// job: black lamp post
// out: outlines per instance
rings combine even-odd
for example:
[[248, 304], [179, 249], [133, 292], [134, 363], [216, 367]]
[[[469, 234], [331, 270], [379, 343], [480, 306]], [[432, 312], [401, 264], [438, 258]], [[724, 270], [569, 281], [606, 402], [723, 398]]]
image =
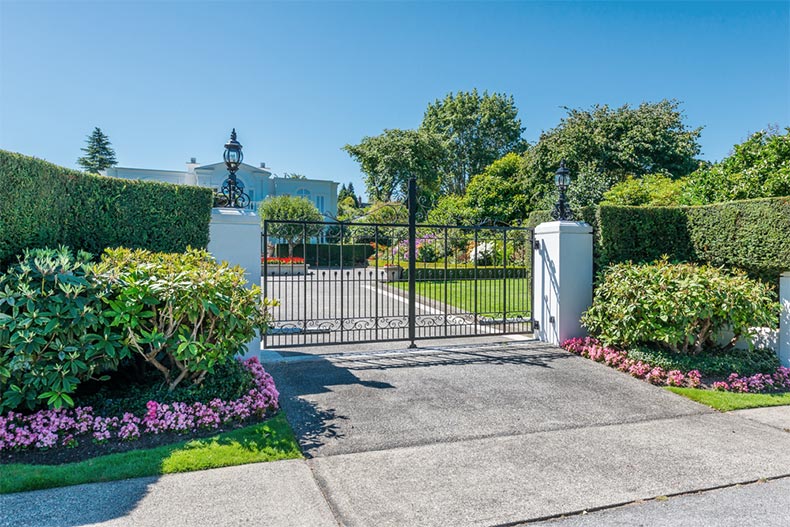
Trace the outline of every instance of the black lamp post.
[[225, 149], [223, 157], [229, 173], [228, 178], [224, 181], [221, 190], [223, 205], [238, 208], [244, 208], [249, 205], [250, 200], [248, 195], [244, 191], [244, 186], [242, 182], [236, 178], [236, 174], [243, 159], [242, 146], [237, 140], [237, 136], [234, 128], [232, 129], [230, 139], [225, 145]]
[[555, 182], [559, 191], [559, 197], [557, 203], [555, 204], [551, 214], [554, 219], [560, 221], [572, 220], [573, 216], [566, 199], [566, 191], [570, 183], [570, 171], [565, 165], [565, 160], [562, 160], [560, 166], [555, 174]]

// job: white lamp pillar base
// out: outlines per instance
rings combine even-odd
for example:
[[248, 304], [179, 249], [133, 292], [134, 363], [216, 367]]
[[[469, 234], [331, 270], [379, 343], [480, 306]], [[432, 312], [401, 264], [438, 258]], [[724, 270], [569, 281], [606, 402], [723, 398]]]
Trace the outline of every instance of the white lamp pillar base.
[[[233, 266], [238, 265], [244, 269], [249, 286], [261, 284], [261, 235], [260, 218], [254, 211], [232, 208], [213, 208], [209, 231], [209, 239], [208, 250], [217, 260], [226, 262]], [[245, 357], [260, 356], [261, 344], [260, 336], [256, 336], [248, 345], [248, 349]]]
[[557, 221], [540, 224], [534, 229], [536, 248], [533, 253], [535, 259], [534, 268], [533, 315], [537, 325], [535, 335], [538, 340], [557, 345], [570, 338], [586, 336], [586, 332], [579, 321], [582, 313], [588, 309], [592, 302], [593, 290], [593, 250], [592, 227], [585, 222]]

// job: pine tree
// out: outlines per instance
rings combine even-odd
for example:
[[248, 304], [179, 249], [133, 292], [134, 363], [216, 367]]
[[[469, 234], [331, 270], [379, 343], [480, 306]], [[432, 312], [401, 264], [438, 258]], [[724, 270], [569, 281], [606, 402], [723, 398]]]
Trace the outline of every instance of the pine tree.
[[353, 183], [349, 183], [347, 190], [347, 195], [352, 197], [357, 204], [360, 205], [361, 201], [356, 194], [353, 185]]
[[76, 161], [84, 170], [90, 173], [98, 174], [100, 170], [103, 170], [117, 164], [114, 151], [109, 140], [108, 136], [103, 133], [99, 127], [96, 127], [86, 140], [87, 147], [80, 149], [87, 154]]

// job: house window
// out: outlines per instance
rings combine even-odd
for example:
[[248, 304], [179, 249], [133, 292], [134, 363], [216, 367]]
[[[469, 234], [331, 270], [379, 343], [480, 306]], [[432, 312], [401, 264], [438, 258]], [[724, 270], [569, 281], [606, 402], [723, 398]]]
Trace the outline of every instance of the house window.
[[300, 197], [309, 198], [310, 194], [310, 191], [305, 189], [299, 189], [298, 191], [297, 189], [296, 195]]
[[325, 212], [324, 207], [324, 196], [316, 196], [315, 201], [316, 206], [319, 210], [319, 211], [323, 213]]

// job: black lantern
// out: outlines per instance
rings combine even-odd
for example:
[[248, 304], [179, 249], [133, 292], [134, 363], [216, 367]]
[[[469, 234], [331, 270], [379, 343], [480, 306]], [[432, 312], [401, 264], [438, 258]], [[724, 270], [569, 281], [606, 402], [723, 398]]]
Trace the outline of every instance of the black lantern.
[[233, 129], [229, 141], [225, 144], [224, 161], [230, 174], [235, 174], [239, 167], [243, 159], [242, 146], [237, 140], [237, 136], [234, 127]]
[[566, 192], [571, 182], [570, 171], [565, 165], [565, 160], [562, 160], [558, 169], [555, 174], [555, 182], [559, 191], [559, 198], [552, 211], [552, 217], [556, 220], [561, 221], [572, 220], [573, 218], [572, 213], [566, 199]]
[[243, 160], [242, 146], [237, 140], [237, 136], [234, 128], [232, 129], [230, 139], [225, 145], [225, 149], [223, 157], [229, 173], [228, 177], [223, 183], [221, 190], [221, 194], [218, 200], [220, 205], [238, 208], [244, 208], [248, 206], [250, 202], [249, 196], [244, 191], [244, 186], [242, 182], [237, 180], [236, 174]]

